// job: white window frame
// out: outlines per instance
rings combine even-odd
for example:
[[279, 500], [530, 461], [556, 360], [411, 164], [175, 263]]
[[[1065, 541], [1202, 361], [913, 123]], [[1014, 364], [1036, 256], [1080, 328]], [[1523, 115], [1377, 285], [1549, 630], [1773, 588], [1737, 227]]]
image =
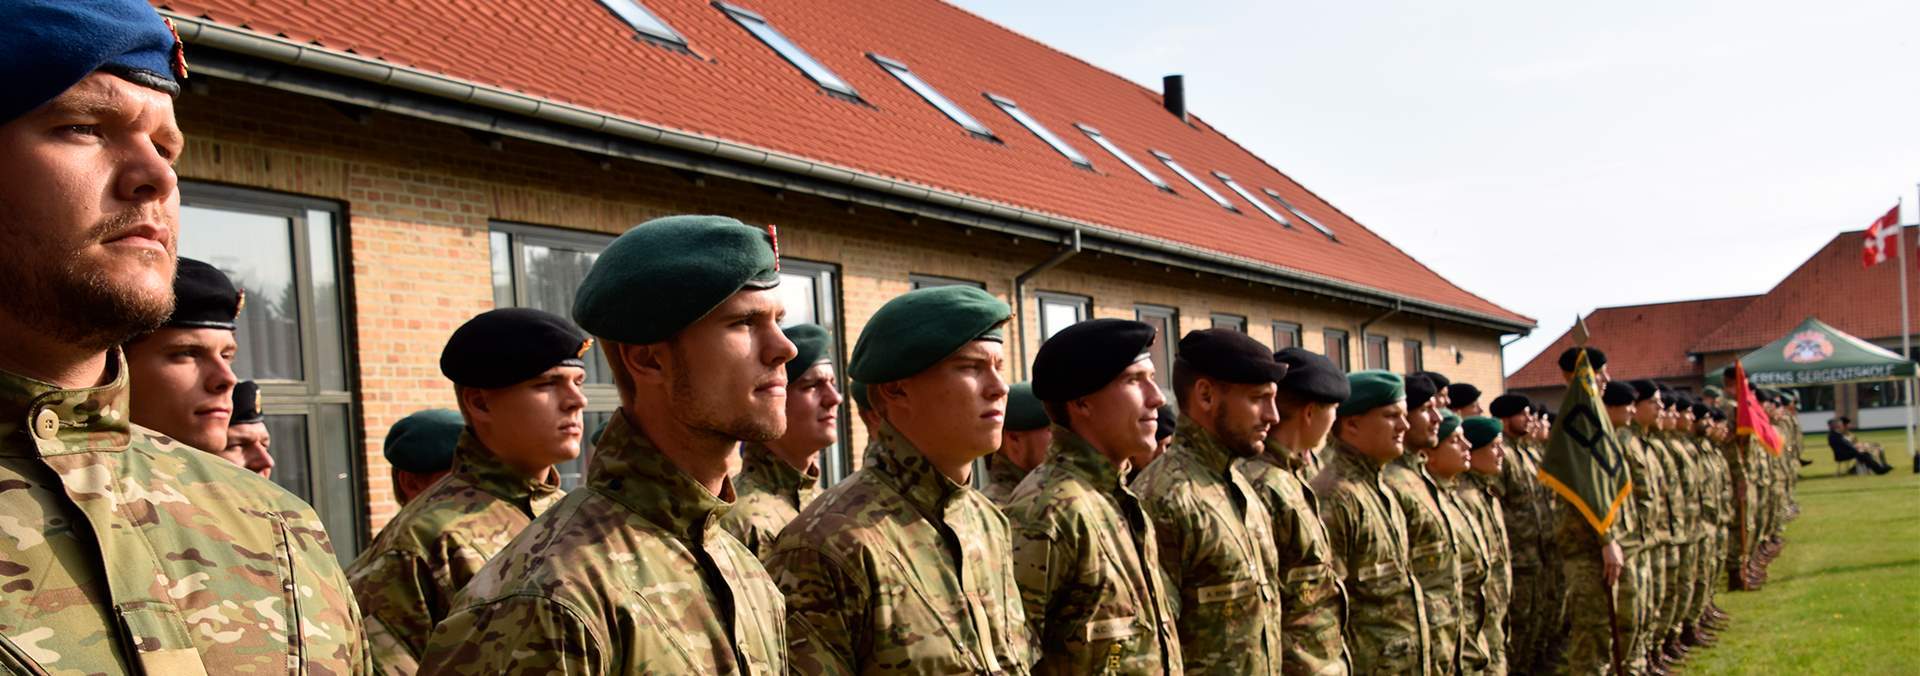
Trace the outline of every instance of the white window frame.
[[775, 27], [763, 16], [750, 10], [725, 2], [713, 2], [714, 6], [722, 11], [757, 39], [828, 92], [859, 100], [859, 93], [850, 83]]
[[1075, 127], [1080, 130], [1099, 146], [1118, 159], [1155, 187], [1166, 192], [1173, 192], [1171, 185], [1122, 149], [1098, 130], [1086, 124], [1076, 123]]
[[1172, 171], [1215, 202], [1224, 209], [1238, 213], [1239, 209], [1222, 195], [1203, 183], [1199, 177], [1186, 169], [1170, 155], [1158, 150], [1149, 150], [1152, 154]]
[[946, 97], [902, 62], [874, 53], [868, 53], [868, 57], [943, 114], [971, 134], [987, 139], [995, 139], [991, 130], [952, 100]]
[[1092, 165], [1089, 159], [1058, 136], [1021, 108], [1018, 104], [1011, 100], [992, 93], [984, 93], [985, 97], [1005, 113], [1075, 165], [1081, 168], [1091, 170]]

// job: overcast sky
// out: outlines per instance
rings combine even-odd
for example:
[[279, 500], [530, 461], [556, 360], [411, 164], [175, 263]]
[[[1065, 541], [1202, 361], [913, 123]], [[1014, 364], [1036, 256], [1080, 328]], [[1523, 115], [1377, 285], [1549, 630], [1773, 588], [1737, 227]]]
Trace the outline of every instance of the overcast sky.
[[1190, 110], [1458, 285], [1540, 322], [1535, 334], [1507, 348], [1507, 370], [1516, 370], [1593, 307], [1763, 293], [1840, 231], [1861, 229], [1905, 195], [1904, 223], [1914, 222], [1915, 183], [1920, 181], [1920, 1], [1579, 3], [1472, 0], [1466, 2], [1207, 0], [1104, 2], [1092, 0], [954, 0], [958, 5], [1158, 91], [1162, 74], [1185, 73]]

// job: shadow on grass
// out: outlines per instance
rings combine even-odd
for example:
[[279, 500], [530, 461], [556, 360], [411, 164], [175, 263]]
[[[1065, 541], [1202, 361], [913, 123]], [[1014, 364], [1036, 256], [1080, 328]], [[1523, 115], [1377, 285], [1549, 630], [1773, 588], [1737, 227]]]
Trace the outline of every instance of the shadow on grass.
[[1775, 584], [1795, 580], [1817, 578], [1878, 570], [1898, 568], [1920, 567], [1920, 559], [1906, 559], [1900, 560], [1863, 564], [1828, 567], [1798, 575], [1791, 574], [1772, 576], [1769, 582]]

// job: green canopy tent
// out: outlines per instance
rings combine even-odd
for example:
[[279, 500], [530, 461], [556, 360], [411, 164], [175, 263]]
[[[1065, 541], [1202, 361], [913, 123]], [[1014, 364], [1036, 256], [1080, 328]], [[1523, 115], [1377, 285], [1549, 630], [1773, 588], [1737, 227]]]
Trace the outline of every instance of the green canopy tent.
[[1836, 329], [1811, 316], [1783, 337], [1741, 357], [1740, 361], [1752, 383], [1765, 387], [1795, 387], [1906, 379], [1916, 376], [1916, 363], [1888, 350]]

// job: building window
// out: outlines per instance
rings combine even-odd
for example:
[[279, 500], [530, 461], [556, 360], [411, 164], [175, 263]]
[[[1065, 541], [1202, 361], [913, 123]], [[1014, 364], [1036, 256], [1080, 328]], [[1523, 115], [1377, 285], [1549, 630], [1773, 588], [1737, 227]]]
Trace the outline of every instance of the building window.
[[1272, 323], [1273, 339], [1273, 345], [1276, 351], [1291, 347], [1300, 347], [1302, 328], [1298, 323], [1280, 321], [1276, 321]]
[[1136, 320], [1152, 326], [1156, 334], [1148, 352], [1155, 365], [1157, 383], [1170, 400], [1176, 396], [1172, 388], [1172, 363], [1177, 356], [1178, 328], [1178, 311], [1169, 307], [1150, 305], [1136, 305]]
[[1390, 370], [1390, 363], [1388, 351], [1388, 337], [1377, 335], [1367, 335], [1365, 339], [1366, 351], [1366, 360], [1365, 367], [1371, 369]]
[[1237, 213], [1239, 209], [1219, 193], [1203, 183], [1198, 177], [1187, 170], [1169, 155], [1154, 149], [1151, 153], [1170, 169], [1223, 208]]
[[1042, 344], [1066, 327], [1088, 320], [1091, 303], [1089, 298], [1082, 296], [1045, 292], [1036, 293], [1040, 309], [1040, 330]]
[[598, 0], [603, 6], [645, 37], [661, 41], [678, 46], [684, 46], [686, 42], [685, 38], [636, 0]]
[[1171, 186], [1096, 129], [1083, 123], [1074, 125], [1098, 145], [1114, 156], [1142, 177], [1160, 190], [1172, 192]]
[[909, 281], [913, 290], [946, 286], [954, 286], [958, 285], [971, 286], [985, 290], [986, 286], [983, 282], [930, 275], [910, 274]]
[[1337, 241], [1335, 234], [1325, 225], [1294, 206], [1272, 189], [1263, 189], [1264, 192], [1289, 212], [1308, 224], [1329, 239]]
[[1228, 329], [1246, 334], [1246, 318], [1242, 316], [1222, 313], [1213, 313], [1211, 317], [1211, 327], [1217, 329]]
[[[849, 389], [842, 356], [846, 353], [839, 309], [838, 268], [830, 264], [782, 258], [780, 262], [781, 283], [777, 289], [787, 314], [783, 326], [810, 323], [825, 327], [835, 340], [832, 351], [836, 386], [846, 400], [837, 423], [839, 440], [848, 439], [851, 433], [852, 403], [845, 396]], [[838, 442], [821, 452], [822, 481], [826, 485], [831, 485], [843, 479], [857, 469], [849, 451], [849, 444]]]
[[1289, 220], [1266, 204], [1228, 175], [1222, 172], [1214, 171], [1213, 174], [1224, 184], [1261, 212], [1285, 227], [1291, 228], [1292, 226]]
[[1011, 100], [989, 93], [985, 97], [1008, 115], [1074, 164], [1085, 169], [1091, 169], [1092, 165], [1087, 158], [1027, 113]]
[[776, 29], [762, 16], [749, 10], [723, 2], [715, 2], [714, 5], [822, 87], [830, 92], [857, 99], [859, 94], [852, 86]]
[[972, 134], [989, 139], [994, 138], [990, 130], [968, 113], [931, 86], [902, 63], [876, 54], [868, 53], [870, 58], [937, 109]]
[[207, 262], [228, 274], [249, 300], [239, 318], [236, 338], [239, 348], [233, 366], [236, 376], [258, 382], [272, 440], [271, 450], [276, 464], [272, 480], [314, 506], [326, 527], [343, 564], [353, 561], [365, 539], [362, 467], [348, 330], [349, 291], [340, 256], [344, 235], [340, 208], [336, 203], [275, 193], [183, 182], [178, 254]]
[[1404, 361], [1406, 366], [1405, 372], [1409, 374], [1425, 371], [1424, 366], [1423, 344], [1418, 340], [1410, 339], [1403, 342]]
[[1348, 333], [1344, 330], [1332, 329], [1326, 329], [1323, 333], [1324, 348], [1323, 354], [1345, 371], [1352, 371], [1349, 355]]

